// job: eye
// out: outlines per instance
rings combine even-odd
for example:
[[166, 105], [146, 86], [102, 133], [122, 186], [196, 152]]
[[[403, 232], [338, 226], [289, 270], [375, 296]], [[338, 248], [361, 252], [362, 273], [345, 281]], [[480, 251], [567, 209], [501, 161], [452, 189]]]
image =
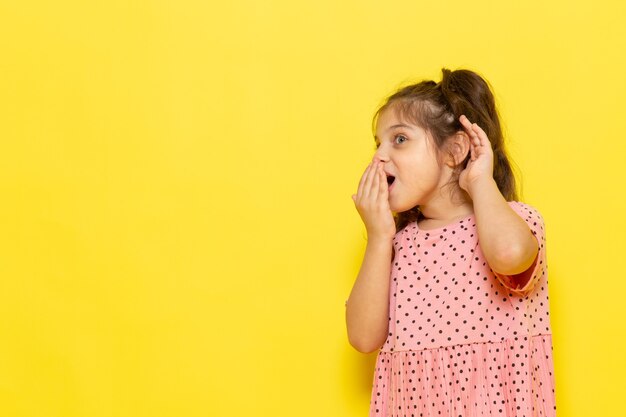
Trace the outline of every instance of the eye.
[[[408, 139], [403, 135], [399, 134], [394, 137], [395, 144], [396, 143], [400, 144], [405, 142]], [[400, 142], [397, 140], [402, 139], [402, 141]]]

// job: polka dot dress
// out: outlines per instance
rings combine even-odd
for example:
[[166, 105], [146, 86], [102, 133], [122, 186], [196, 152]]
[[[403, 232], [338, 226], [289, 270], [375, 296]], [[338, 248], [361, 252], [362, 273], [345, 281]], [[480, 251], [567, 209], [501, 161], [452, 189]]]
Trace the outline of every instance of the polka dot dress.
[[415, 221], [410, 223], [393, 238], [394, 251], [390, 287], [389, 334], [377, 357], [370, 406], [370, 417], [406, 416], [410, 417], [529, 416], [555, 416], [556, 411], [551, 329], [550, 325], [544, 221], [538, 211], [525, 203], [509, 202], [510, 207], [526, 221], [539, 244], [539, 252], [533, 264], [524, 272], [515, 276], [505, 276], [492, 272], [479, 246], [474, 214], [439, 229], [421, 230]]

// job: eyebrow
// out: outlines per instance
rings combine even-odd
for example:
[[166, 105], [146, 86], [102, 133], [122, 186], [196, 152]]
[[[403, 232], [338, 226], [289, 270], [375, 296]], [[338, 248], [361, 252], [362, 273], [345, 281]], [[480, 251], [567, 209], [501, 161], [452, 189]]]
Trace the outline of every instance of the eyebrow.
[[[411, 127], [405, 124], [396, 124], [391, 126], [386, 130], [389, 131], [399, 127], [408, 128], [410, 129]], [[375, 135], [374, 136], [375, 142], [377, 143], [379, 142], [379, 138]]]

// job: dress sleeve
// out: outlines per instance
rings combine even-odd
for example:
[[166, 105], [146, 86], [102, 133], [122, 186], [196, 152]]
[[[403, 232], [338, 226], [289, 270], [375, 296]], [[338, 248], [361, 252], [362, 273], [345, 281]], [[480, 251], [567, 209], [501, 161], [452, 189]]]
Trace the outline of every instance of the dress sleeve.
[[525, 271], [515, 275], [505, 275], [493, 272], [503, 285], [516, 294], [524, 296], [530, 293], [536, 284], [543, 276], [547, 274], [547, 262], [545, 241], [546, 237], [544, 220], [538, 210], [531, 206], [524, 203], [512, 201], [508, 203], [511, 207], [521, 218], [525, 220], [538, 242], [538, 253], [532, 265]]

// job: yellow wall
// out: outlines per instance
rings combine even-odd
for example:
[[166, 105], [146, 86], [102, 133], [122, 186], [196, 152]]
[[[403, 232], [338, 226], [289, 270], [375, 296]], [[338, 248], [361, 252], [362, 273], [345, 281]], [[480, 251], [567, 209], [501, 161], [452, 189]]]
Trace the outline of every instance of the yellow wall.
[[510, 141], [510, 151], [523, 174], [523, 198], [542, 212], [546, 221], [559, 416], [623, 416], [626, 329], [626, 281], [623, 267], [626, 227], [624, 114], [626, 94], [626, 9], [623, 2], [465, 1], [433, 2], [237, 1], [216, 3], [201, 1], [0, 2], [0, 415], [9, 417], [310, 416], [366, 416], [376, 354], [362, 355], [348, 345], [343, 306], [355, 279], [365, 244], [365, 231], [351, 198], [374, 147], [369, 124], [377, 104], [400, 84], [425, 78], [439, 80], [441, 67], [474, 69], [484, 75], [494, 87]]

